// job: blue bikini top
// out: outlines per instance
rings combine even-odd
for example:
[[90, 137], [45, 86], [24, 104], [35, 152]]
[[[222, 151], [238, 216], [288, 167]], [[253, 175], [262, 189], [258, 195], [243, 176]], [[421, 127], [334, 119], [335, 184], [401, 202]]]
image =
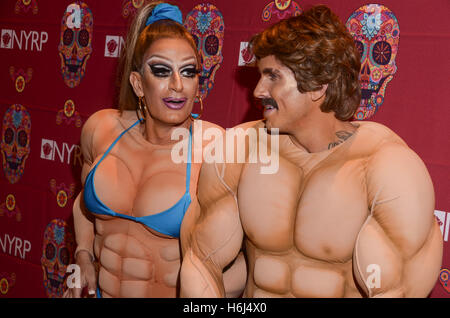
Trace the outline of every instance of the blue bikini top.
[[192, 127], [190, 128], [188, 152], [188, 159], [186, 173], [186, 191], [180, 200], [170, 208], [166, 210], [156, 214], [140, 217], [136, 217], [115, 212], [101, 202], [96, 193], [94, 183], [94, 175], [98, 166], [118, 141], [125, 133], [139, 123], [139, 120], [120, 134], [110, 146], [87, 176], [84, 188], [84, 198], [85, 204], [88, 210], [95, 214], [112, 216], [132, 220], [140, 223], [160, 233], [174, 237], [179, 237], [181, 224], [184, 216], [191, 202], [191, 199], [189, 191], [191, 167], [191, 155]]

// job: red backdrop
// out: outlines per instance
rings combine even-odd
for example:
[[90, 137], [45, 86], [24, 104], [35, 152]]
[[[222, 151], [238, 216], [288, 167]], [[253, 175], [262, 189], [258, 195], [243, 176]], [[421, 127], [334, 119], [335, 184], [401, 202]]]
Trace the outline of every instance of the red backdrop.
[[[3, 170], [0, 174], [0, 297], [42, 297], [61, 295], [61, 281], [67, 264], [73, 261], [73, 230], [71, 206], [80, 188], [81, 157], [79, 147], [80, 127], [92, 113], [100, 109], [116, 106], [116, 77], [117, 55], [134, 9], [132, 0], [116, 0], [104, 1], [84, 0], [84, 5], [77, 0], [3, 0], [0, 5], [0, 115], [2, 119], [2, 134], [1, 147]], [[447, 20], [450, 4], [449, 0], [385, 0], [376, 3], [386, 6], [396, 15], [400, 29], [400, 40], [396, 59], [397, 71], [387, 87], [383, 104], [370, 120], [385, 124], [399, 134], [424, 161], [432, 177], [436, 196], [435, 214], [439, 218], [444, 239], [443, 272], [430, 297], [450, 297], [450, 290], [447, 271], [450, 267], [450, 246], [448, 240], [450, 224], [450, 200], [448, 194], [450, 187], [449, 103], [448, 99], [450, 35], [450, 25]], [[276, 1], [280, 5], [290, 5], [284, 11], [273, 6], [269, 20], [268, 16], [271, 0], [209, 0], [223, 16], [224, 29], [215, 35], [223, 35], [223, 42], [212, 42], [212, 49], [220, 49], [215, 55], [224, 57], [219, 67], [215, 69], [215, 79], [205, 83], [205, 89], [210, 91], [204, 101], [205, 108], [203, 119], [228, 127], [261, 117], [260, 112], [253, 104], [251, 94], [259, 76], [253, 67], [239, 66], [241, 42], [246, 42], [251, 36], [279, 19], [296, 5], [304, 10], [316, 3], [310, 0]], [[68, 48], [71, 44], [70, 34], [62, 34], [63, 17], [71, 4], [78, 4], [82, 8], [88, 7], [90, 11], [82, 11], [94, 21], [77, 40], [80, 59], [86, 56], [84, 75], [74, 87], [68, 87], [61, 72], [60, 41]], [[333, 9], [344, 23], [353, 12], [367, 3], [361, 0], [321, 0]], [[184, 17], [202, 1], [184, 0], [178, 2]]]

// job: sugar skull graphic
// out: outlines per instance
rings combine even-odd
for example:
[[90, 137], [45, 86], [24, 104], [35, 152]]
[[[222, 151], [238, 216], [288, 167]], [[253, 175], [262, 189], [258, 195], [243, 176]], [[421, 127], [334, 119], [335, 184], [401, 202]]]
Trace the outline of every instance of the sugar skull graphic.
[[4, 203], [0, 204], [0, 217], [4, 215], [5, 215], [10, 218], [15, 216], [16, 222], [20, 222], [22, 218], [21, 211], [17, 205], [15, 196], [12, 194], [8, 194]]
[[144, 1], [145, 0], [124, 0], [124, 2], [122, 8], [122, 15], [125, 19], [126, 18], [131, 15], [132, 15], [143, 5]]
[[66, 125], [70, 125], [73, 121], [74, 122], [76, 127], [80, 128], [82, 124], [82, 120], [80, 115], [78, 111], [75, 110], [75, 103], [71, 100], [70, 99], [65, 102], [63, 109], [59, 110], [56, 117], [56, 124], [59, 125], [64, 121]]
[[24, 91], [26, 84], [30, 82], [32, 78], [33, 71], [32, 68], [28, 68], [26, 72], [22, 69], [16, 70], [14, 66], [10, 66], [9, 70], [11, 79], [13, 80], [15, 85], [16, 91], [20, 93]]
[[3, 119], [2, 136], [0, 147], [3, 159], [3, 168], [5, 175], [9, 182], [13, 184], [19, 181], [24, 173], [25, 165], [27, 159], [30, 153], [31, 120], [31, 117], [25, 107], [19, 104], [14, 104], [7, 110]]
[[263, 10], [262, 15], [262, 21], [266, 22], [270, 21], [273, 15], [277, 14], [276, 15], [279, 20], [288, 18], [288, 17], [301, 15], [302, 9], [295, 1], [287, 0], [275, 0], [266, 5]]
[[16, 4], [15, 5], [15, 13], [18, 14], [22, 11], [24, 12], [28, 12], [31, 9], [34, 15], [38, 13], [38, 8], [37, 1], [35, 0], [17, 0]]
[[361, 65], [360, 78], [362, 97], [360, 105], [354, 117], [355, 119], [360, 120], [366, 119], [374, 115], [382, 104], [384, 100], [387, 85], [392, 79], [397, 69], [395, 61], [398, 50], [400, 32], [399, 25], [395, 16], [389, 9], [384, 6], [376, 4], [371, 4], [358, 8], [349, 18], [346, 23], [347, 28], [353, 37], [361, 57]]
[[86, 72], [87, 62], [92, 52], [93, 20], [92, 12], [84, 2], [78, 1], [69, 5], [66, 10], [62, 19], [60, 41], [58, 49], [61, 60], [61, 70], [64, 81], [68, 86], [72, 88], [79, 85]]
[[9, 293], [10, 288], [14, 286], [16, 281], [16, 274], [14, 273], [9, 274], [5, 272], [1, 272], [0, 275], [0, 293], [1, 295], [5, 295]]
[[67, 266], [73, 262], [74, 245], [75, 247], [74, 237], [67, 223], [61, 219], [54, 219], [48, 224], [44, 233], [43, 247], [43, 251], [41, 259], [41, 263], [43, 271], [43, 281], [48, 298], [56, 298], [61, 297], [67, 288], [65, 280]]
[[439, 276], [439, 281], [445, 290], [449, 293], [450, 293], [450, 281], [449, 276], [450, 278], [450, 273], [449, 269], [444, 268], [442, 269], [441, 270]]
[[203, 3], [194, 7], [194, 8], [186, 17], [184, 24], [187, 29], [193, 36], [196, 42], [197, 46], [202, 62], [202, 71], [200, 75], [199, 87], [201, 99], [204, 99], [213, 87], [215, 76], [223, 59], [222, 52], [224, 37], [224, 20], [222, 15], [218, 9], [214, 5], [207, 3]]
[[68, 188], [65, 184], [66, 183], [62, 183], [58, 185], [57, 184], [55, 179], [51, 179], [50, 182], [50, 186], [51, 192], [55, 195], [56, 199], [56, 201], [59, 207], [64, 208], [66, 205], [69, 199], [73, 197], [75, 190], [75, 184], [73, 183], [70, 184]]

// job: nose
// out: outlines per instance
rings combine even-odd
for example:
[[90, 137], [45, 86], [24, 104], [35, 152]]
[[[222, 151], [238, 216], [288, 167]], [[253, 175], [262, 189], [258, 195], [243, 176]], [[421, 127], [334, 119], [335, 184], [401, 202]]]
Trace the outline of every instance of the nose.
[[174, 72], [170, 79], [169, 88], [170, 89], [176, 92], [181, 92], [183, 89], [183, 85], [181, 77], [179, 73], [178, 72]]
[[254, 97], [257, 98], [264, 98], [269, 97], [268, 94], [267, 90], [263, 82], [262, 77], [261, 77], [256, 86], [253, 92]]

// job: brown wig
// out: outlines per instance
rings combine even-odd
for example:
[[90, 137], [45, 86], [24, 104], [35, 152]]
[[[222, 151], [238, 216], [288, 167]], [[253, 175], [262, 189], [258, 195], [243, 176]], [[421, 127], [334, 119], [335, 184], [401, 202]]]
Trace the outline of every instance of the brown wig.
[[154, 1], [144, 5], [136, 14], [132, 23], [128, 31], [125, 47], [122, 53], [121, 60], [119, 103], [119, 109], [121, 113], [124, 110], [136, 110], [138, 103], [138, 98], [135, 94], [129, 80], [131, 72], [135, 71], [142, 74], [143, 58], [148, 48], [157, 40], [164, 38], [174, 38], [185, 39], [193, 49], [197, 60], [197, 67], [201, 66], [200, 58], [197, 49], [196, 43], [191, 34], [180, 24], [174, 21], [167, 19], [157, 21], [147, 26], [144, 25], [151, 14], [154, 8], [164, 1]]
[[337, 119], [342, 120], [349, 120], [356, 111], [360, 103], [361, 94], [359, 82], [360, 62], [360, 56], [352, 37], [336, 15], [327, 7], [322, 5], [312, 7], [312, 8], [298, 16], [283, 20], [254, 36], [250, 41], [250, 46], [257, 59], [272, 55], [293, 71], [297, 84], [298, 90], [302, 93], [319, 90], [324, 84], [328, 84], [325, 99], [320, 107], [323, 112], [334, 112]]

